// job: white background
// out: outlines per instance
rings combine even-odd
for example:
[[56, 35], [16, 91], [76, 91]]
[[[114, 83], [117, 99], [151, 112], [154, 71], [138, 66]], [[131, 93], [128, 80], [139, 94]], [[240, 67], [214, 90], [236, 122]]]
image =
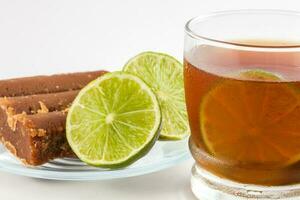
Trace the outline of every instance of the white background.
[[[186, 21], [190, 18], [197, 15], [212, 11], [234, 9], [267, 8], [300, 10], [300, 0], [184, 0], [180, 1], [172, 0], [134, 0], [130, 1], [122, 0], [101, 0], [93, 1], [85, 0], [79, 1], [73, 0], [0, 0], [0, 78], [4, 78], [28, 75], [81, 71], [101, 69], [114, 70], [120, 69], [129, 58], [142, 51], [149, 50], [167, 52], [182, 60], [183, 42], [183, 28]], [[67, 182], [40, 180], [13, 175], [0, 172], [0, 200], [30, 200], [35, 199], [44, 200], [64, 200], [69, 199], [76, 200], [89, 199], [94, 200], [98, 199], [105, 200], [149, 200], [157, 199], [168, 200], [194, 200], [189, 187], [189, 178], [192, 161], [188, 161], [173, 168], [144, 176], [119, 180], [86, 182]]]

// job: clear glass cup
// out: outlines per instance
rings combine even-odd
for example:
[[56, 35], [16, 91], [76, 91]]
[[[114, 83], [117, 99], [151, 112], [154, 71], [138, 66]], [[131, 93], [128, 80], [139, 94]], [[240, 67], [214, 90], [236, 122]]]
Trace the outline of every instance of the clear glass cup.
[[194, 18], [187, 23], [185, 29], [184, 70], [186, 100], [190, 126], [192, 134], [190, 140], [190, 150], [196, 162], [192, 170], [191, 184], [194, 194], [200, 199], [218, 200], [251, 199], [300, 199], [300, 35], [300, 14], [292, 11], [266, 10], [239, 10], [214, 13]]

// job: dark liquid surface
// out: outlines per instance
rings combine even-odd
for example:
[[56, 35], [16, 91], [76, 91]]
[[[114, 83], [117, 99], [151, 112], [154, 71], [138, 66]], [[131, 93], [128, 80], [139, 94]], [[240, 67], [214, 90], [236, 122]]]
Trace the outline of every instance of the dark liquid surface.
[[185, 54], [185, 86], [188, 114], [192, 133], [190, 146], [194, 157], [200, 166], [221, 177], [240, 182], [267, 185], [282, 185], [300, 182], [300, 73], [299, 69], [300, 63], [300, 53], [284, 52], [263, 52], [232, 50], [208, 46], [200, 46]]

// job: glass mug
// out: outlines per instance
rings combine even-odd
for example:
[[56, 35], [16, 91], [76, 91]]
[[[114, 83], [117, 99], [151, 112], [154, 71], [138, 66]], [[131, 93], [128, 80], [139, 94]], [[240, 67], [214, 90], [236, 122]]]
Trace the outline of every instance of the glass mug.
[[196, 162], [192, 170], [192, 176], [191, 183], [194, 194], [201, 200], [209, 199], [213, 200], [256, 199], [300, 199], [300, 35], [300, 14], [295, 12], [272, 10], [239, 10], [214, 13], [210, 15], [193, 18], [186, 24], [185, 31], [184, 66], [185, 90], [186, 100], [190, 126], [192, 135], [189, 143], [191, 152]]

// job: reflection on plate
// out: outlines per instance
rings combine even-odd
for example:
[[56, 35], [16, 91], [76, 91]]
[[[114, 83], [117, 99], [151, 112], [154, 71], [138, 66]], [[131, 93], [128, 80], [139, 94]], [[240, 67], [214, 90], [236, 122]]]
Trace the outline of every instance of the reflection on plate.
[[126, 168], [115, 170], [104, 169], [92, 167], [85, 164], [77, 159], [71, 159], [67, 158], [63, 159], [57, 159], [38, 167], [25, 167], [0, 145], [0, 170], [20, 175], [38, 178], [60, 180], [103, 180], [136, 176], [159, 171], [178, 164], [183, 161], [188, 160], [190, 156], [188, 148], [188, 138], [180, 141], [158, 141], [147, 155], [142, 158], [130, 166]]

